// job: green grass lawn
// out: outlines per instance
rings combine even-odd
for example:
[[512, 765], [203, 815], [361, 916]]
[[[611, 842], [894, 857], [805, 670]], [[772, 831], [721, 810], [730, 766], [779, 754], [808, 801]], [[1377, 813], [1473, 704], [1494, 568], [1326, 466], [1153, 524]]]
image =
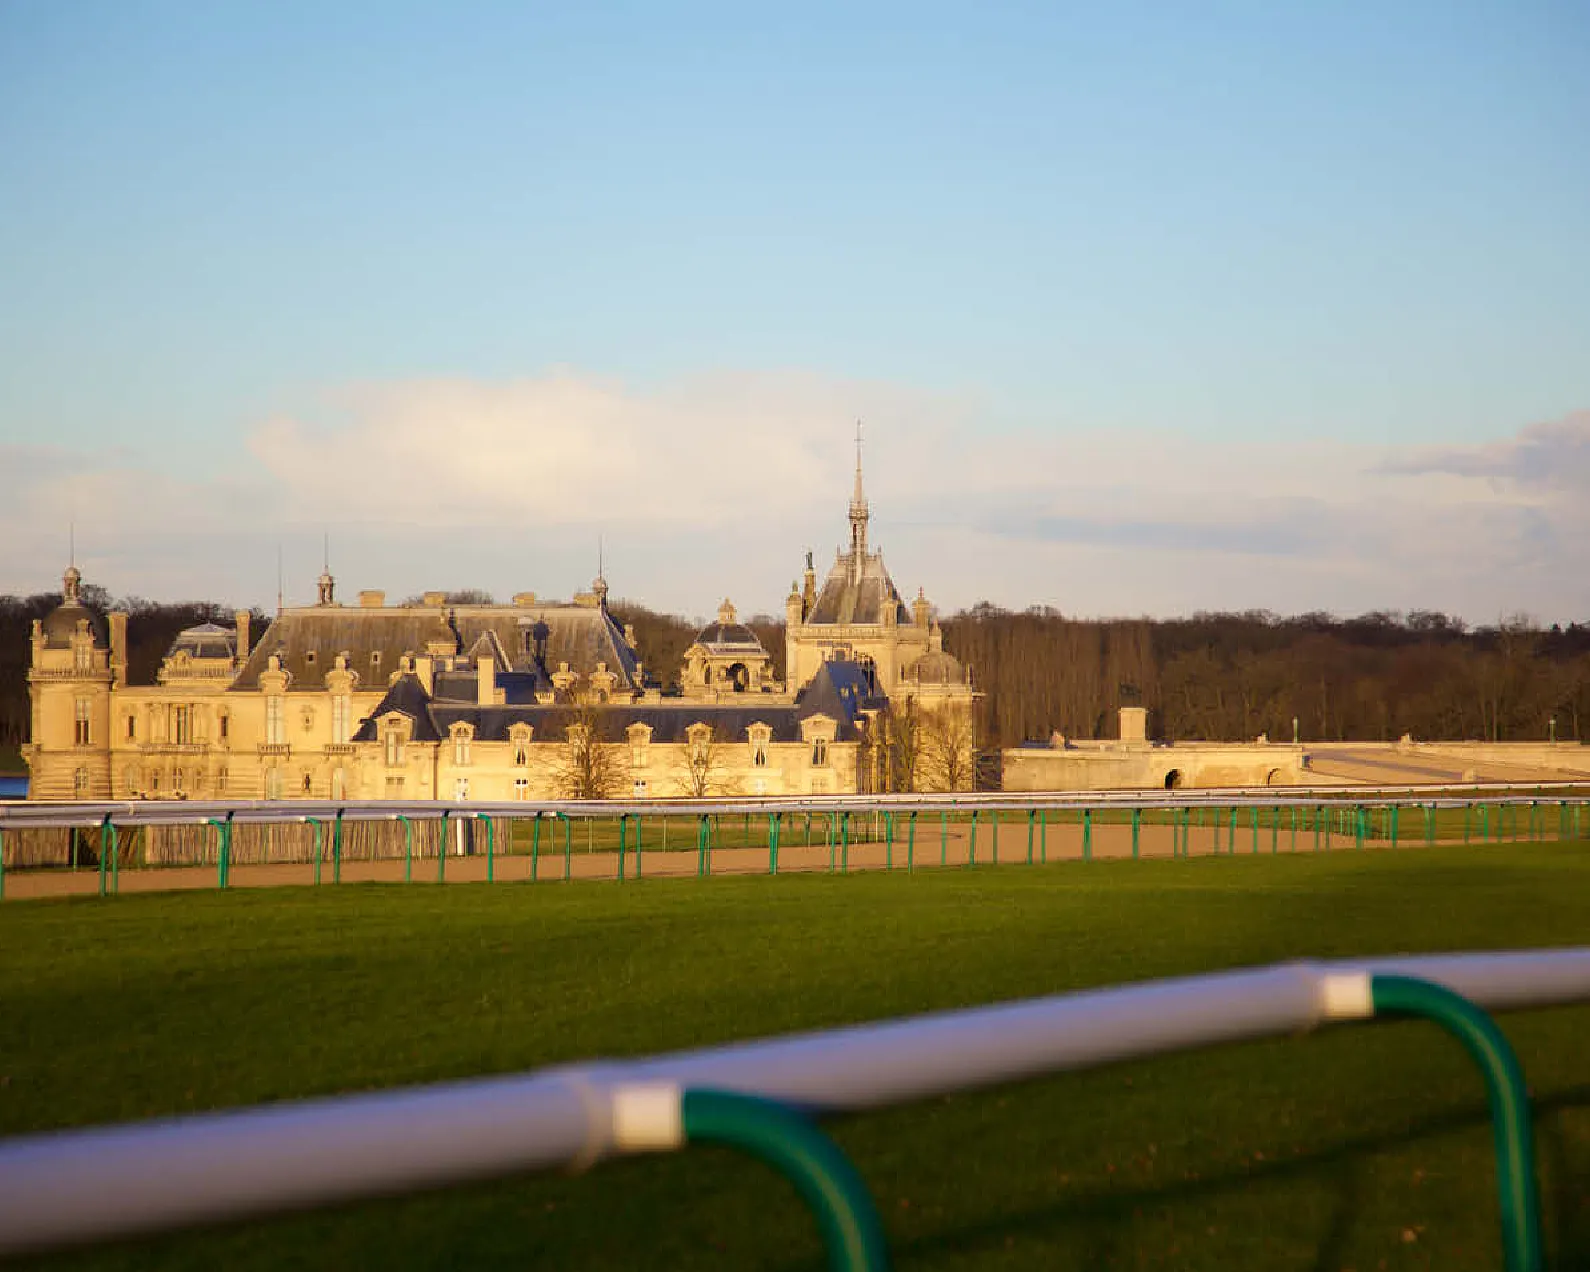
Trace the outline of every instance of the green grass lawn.
[[[1120, 862], [931, 872], [566, 885], [347, 886], [8, 904], [0, 911], [0, 1125], [5, 1134], [528, 1068], [585, 1057], [626, 1055], [1153, 977], [1312, 956], [1590, 943], [1590, 850], [1545, 845]], [[900, 1267], [1498, 1268], [1499, 1250], [1489, 1129], [1480, 1079], [1459, 1049], [1430, 1025], [1374, 1025], [1135, 1063], [858, 1117], [830, 1126], [874, 1189]], [[779, 1178], [722, 1150], [691, 1152], [604, 1165], [583, 1176], [531, 1176], [55, 1258], [49, 1267], [820, 1268], [822, 1255], [806, 1212]], [[1590, 1008], [1504, 1016], [1535, 1095], [1537, 1142], [1553, 1266], [1590, 1268]]]

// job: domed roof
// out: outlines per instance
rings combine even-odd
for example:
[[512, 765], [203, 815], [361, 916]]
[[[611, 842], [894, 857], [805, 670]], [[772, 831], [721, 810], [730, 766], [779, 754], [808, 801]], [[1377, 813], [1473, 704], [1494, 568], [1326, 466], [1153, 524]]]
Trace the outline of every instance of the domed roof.
[[103, 617], [81, 604], [79, 590], [82, 574], [72, 565], [63, 575], [63, 603], [45, 617], [42, 623], [42, 632], [47, 648], [69, 648], [79, 621], [87, 619], [95, 644], [103, 647], [108, 644], [107, 630]]
[[232, 630], [207, 622], [181, 631], [166, 654], [167, 659], [184, 652], [193, 659], [208, 659], [231, 660], [235, 654], [235, 637]]
[[952, 684], [964, 682], [965, 677], [962, 665], [955, 657], [944, 651], [942, 643], [942, 628], [935, 622], [930, 632], [929, 650], [912, 665], [908, 674], [918, 683], [931, 684]]
[[763, 651], [763, 646], [753, 630], [738, 622], [734, 606], [727, 598], [719, 608], [717, 621], [703, 628], [696, 637], [697, 643], [707, 647], [732, 647], [736, 649]]

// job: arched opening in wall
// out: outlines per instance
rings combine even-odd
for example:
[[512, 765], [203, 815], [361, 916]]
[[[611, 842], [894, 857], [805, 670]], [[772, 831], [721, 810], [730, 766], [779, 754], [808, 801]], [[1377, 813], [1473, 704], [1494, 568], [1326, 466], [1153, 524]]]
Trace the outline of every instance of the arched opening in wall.
[[736, 693], [743, 693], [749, 688], [749, 671], [743, 663], [734, 663], [727, 669], [726, 676], [730, 683], [732, 691]]
[[1163, 784], [1165, 789], [1178, 789], [1182, 787], [1183, 779], [1181, 772], [1177, 769], [1172, 769], [1165, 776]]
[[1265, 786], [1274, 786], [1282, 784], [1282, 779], [1281, 770], [1277, 769], [1272, 769], [1266, 774]]

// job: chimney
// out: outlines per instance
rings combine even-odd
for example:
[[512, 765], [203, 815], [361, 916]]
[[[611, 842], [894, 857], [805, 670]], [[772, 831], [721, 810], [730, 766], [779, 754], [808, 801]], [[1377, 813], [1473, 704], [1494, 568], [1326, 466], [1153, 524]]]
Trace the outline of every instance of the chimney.
[[246, 661], [250, 651], [251, 631], [251, 613], [246, 610], [237, 610], [234, 616], [235, 622], [236, 660], [240, 664]]
[[126, 683], [127, 651], [127, 613], [120, 611], [111, 611], [108, 615], [110, 642], [110, 667], [113, 677], [113, 682], [116, 687], [123, 687]]
[[1146, 745], [1146, 722], [1147, 710], [1139, 706], [1126, 706], [1119, 709], [1119, 722], [1120, 742], [1129, 745]]
[[385, 595], [384, 590], [361, 590], [359, 594], [359, 603], [362, 608], [373, 608], [378, 609], [384, 607]]
[[416, 656], [414, 660], [414, 670], [416, 675], [427, 695], [432, 695], [434, 691], [434, 658], [429, 653]]
[[441, 591], [428, 591], [423, 594], [423, 605], [427, 607], [436, 608], [440, 608], [444, 606], [445, 602], [445, 592]]
[[488, 654], [484, 654], [476, 659], [477, 673], [477, 704], [481, 706], [489, 706], [494, 704], [496, 700], [495, 671], [495, 659]]

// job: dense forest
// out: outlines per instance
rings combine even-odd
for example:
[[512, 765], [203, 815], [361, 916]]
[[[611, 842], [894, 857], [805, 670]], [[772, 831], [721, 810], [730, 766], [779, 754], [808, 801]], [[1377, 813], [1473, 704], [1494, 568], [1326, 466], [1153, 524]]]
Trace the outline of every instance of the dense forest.
[[[1175, 739], [1290, 739], [1294, 724], [1303, 740], [1395, 740], [1406, 732], [1418, 738], [1508, 740], [1585, 739], [1590, 730], [1590, 623], [1544, 629], [1521, 620], [1475, 629], [1439, 613], [1372, 613], [1346, 620], [1315, 613], [1287, 619], [1266, 613], [1216, 613], [1169, 620], [1078, 620], [1043, 607], [1013, 613], [985, 603], [943, 619], [946, 647], [971, 667], [981, 693], [979, 741], [990, 749], [1061, 733], [1080, 738], [1114, 736], [1116, 708], [1128, 702], [1149, 708], [1151, 736]], [[0, 764], [25, 740], [28, 727], [27, 671], [31, 622], [59, 604], [57, 593], [0, 597]], [[162, 604], [132, 597], [114, 601], [103, 589], [84, 586], [84, 600], [96, 609], [121, 608], [129, 612], [129, 679], [151, 683], [161, 657], [181, 628], [206, 621], [233, 622], [230, 608], [206, 603]], [[610, 605], [618, 621], [633, 625], [648, 675], [670, 684], [695, 633], [695, 624], [625, 600]], [[749, 620], [781, 672], [784, 653], [782, 620], [761, 616]], [[256, 633], [265, 619], [255, 611]]]

